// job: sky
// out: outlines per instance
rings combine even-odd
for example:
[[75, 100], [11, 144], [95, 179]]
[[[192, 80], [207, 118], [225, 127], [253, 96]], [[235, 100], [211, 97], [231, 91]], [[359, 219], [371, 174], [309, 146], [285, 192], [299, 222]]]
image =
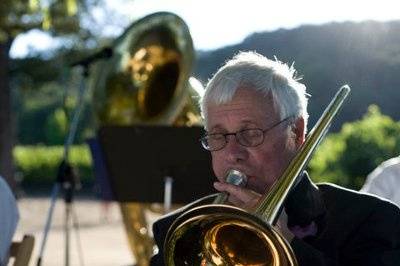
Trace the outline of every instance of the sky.
[[[263, 0], [149, 0], [106, 0], [109, 9], [126, 17], [129, 22], [158, 11], [168, 11], [179, 15], [188, 25], [196, 50], [210, 50], [240, 42], [247, 36], [255, 32], [276, 30], [282, 28], [290, 29], [306, 24], [317, 25], [332, 22], [357, 21], [372, 20], [381, 21], [400, 20], [400, 1], [396, 0], [363, 1], [359, 0], [337, 0], [333, 1], [313, 0], [277, 0], [273, 1]], [[31, 48], [38, 51], [56, 47], [60, 42], [37, 30], [18, 36], [11, 48], [11, 57], [25, 57]], [[117, 36], [123, 33], [124, 28], [105, 27], [104, 33]], [[94, 17], [101, 19], [107, 19], [99, 8], [92, 10]]]

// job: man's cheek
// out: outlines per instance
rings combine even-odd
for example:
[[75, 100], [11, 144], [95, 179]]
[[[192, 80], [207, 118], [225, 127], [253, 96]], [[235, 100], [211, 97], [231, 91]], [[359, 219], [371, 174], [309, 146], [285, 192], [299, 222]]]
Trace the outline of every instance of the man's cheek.
[[215, 158], [212, 159], [212, 164], [213, 170], [215, 175], [218, 179], [220, 182], [223, 178], [223, 173], [222, 169], [223, 167], [221, 163]]

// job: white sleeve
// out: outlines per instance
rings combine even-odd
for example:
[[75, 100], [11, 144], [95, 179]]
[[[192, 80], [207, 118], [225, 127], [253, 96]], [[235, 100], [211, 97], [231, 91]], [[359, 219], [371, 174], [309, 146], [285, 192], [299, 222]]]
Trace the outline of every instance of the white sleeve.
[[0, 265], [6, 262], [9, 250], [17, 225], [19, 218], [19, 214], [15, 198], [10, 189], [8, 185], [0, 175], [0, 238]]
[[370, 175], [368, 175], [366, 182], [360, 191], [369, 193], [374, 194], [387, 199], [391, 199], [393, 195], [393, 190], [397, 187], [396, 184], [392, 184], [393, 182], [392, 172], [388, 169], [377, 168], [377, 169], [373, 171]]

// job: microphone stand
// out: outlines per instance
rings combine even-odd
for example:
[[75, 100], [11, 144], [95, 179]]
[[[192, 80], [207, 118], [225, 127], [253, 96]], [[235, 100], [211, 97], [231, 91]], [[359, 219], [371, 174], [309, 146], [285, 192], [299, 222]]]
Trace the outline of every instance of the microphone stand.
[[[52, 220], [56, 200], [61, 189], [64, 191], [65, 212], [64, 230], [65, 234], [65, 266], [70, 266], [70, 217], [77, 219], [77, 216], [73, 214], [73, 204], [74, 190], [80, 187], [80, 182], [72, 167], [69, 162], [69, 150], [76, 136], [77, 129], [84, 106], [84, 98], [86, 89], [85, 82], [89, 74], [89, 66], [95, 61], [102, 58], [108, 58], [112, 56], [112, 52], [111, 48], [105, 48], [99, 52], [86, 58], [70, 64], [70, 67], [80, 66], [83, 67], [83, 76], [79, 87], [78, 102], [74, 112], [72, 120], [70, 124], [68, 133], [64, 143], [64, 150], [62, 159], [58, 169], [57, 179], [53, 186], [51, 197], [51, 202], [43, 233], [43, 237], [37, 262], [37, 266], [41, 266], [43, 256], [46, 243]], [[76, 230], [78, 230], [78, 224], [76, 220], [73, 224]], [[83, 260], [80, 253], [80, 262], [83, 266]]]

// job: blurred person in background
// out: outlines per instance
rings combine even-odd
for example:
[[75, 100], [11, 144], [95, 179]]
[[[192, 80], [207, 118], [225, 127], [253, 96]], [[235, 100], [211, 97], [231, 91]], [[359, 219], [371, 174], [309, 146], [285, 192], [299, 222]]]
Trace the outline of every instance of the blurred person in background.
[[396, 157], [385, 161], [382, 163], [368, 175], [364, 184], [360, 191], [370, 193], [389, 200], [400, 206], [400, 157]]
[[15, 198], [10, 188], [4, 179], [0, 175], [0, 265], [5, 265], [8, 260], [8, 254], [17, 225], [19, 218], [19, 214]]

